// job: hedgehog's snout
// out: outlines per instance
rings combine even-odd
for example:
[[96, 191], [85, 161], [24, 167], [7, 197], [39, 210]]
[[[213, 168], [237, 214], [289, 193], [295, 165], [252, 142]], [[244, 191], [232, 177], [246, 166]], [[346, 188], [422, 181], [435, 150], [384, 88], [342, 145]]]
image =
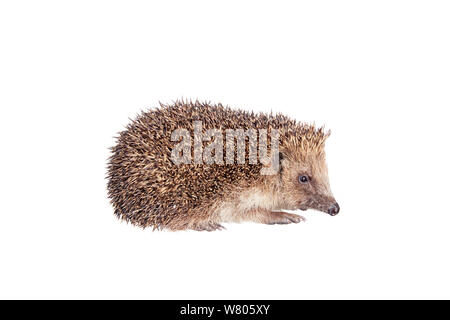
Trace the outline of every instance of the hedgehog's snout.
[[340, 208], [337, 202], [333, 204], [328, 208], [328, 214], [331, 214], [329, 215], [334, 216], [338, 214], [340, 210]]

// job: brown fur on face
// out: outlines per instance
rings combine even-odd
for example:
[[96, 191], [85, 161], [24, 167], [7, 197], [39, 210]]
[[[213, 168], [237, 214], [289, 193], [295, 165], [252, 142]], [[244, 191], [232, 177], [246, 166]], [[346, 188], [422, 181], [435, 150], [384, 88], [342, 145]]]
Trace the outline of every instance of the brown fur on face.
[[[280, 173], [281, 185], [280, 191], [284, 196], [288, 208], [283, 209], [300, 210], [314, 209], [328, 213], [330, 207], [337, 204], [331, 191], [329, 183], [328, 172], [323, 145], [318, 148], [308, 148], [304, 149], [298, 148], [286, 148], [281, 151], [281, 169]], [[304, 183], [298, 179], [302, 176], [307, 177], [308, 181]]]

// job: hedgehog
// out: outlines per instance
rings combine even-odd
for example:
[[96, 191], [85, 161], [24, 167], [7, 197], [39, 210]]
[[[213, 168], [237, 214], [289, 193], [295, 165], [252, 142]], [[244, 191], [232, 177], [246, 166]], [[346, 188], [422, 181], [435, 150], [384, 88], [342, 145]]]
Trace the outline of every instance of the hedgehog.
[[[256, 222], [266, 224], [287, 224], [305, 221], [305, 217], [285, 211], [314, 209], [334, 216], [341, 210], [330, 189], [324, 146], [330, 132], [311, 124], [299, 122], [283, 114], [257, 113], [206, 102], [178, 100], [170, 104], [160, 103], [160, 106], [140, 113], [116, 138], [107, 166], [107, 192], [116, 216], [120, 219], [143, 228], [151, 227], [155, 230], [184, 230], [211, 231], [224, 229], [222, 223]], [[224, 163], [219, 157], [225, 150], [237, 155], [239, 145], [228, 139], [211, 152], [211, 156], [220, 160], [212, 163], [204, 161], [205, 155], [196, 154], [196, 147], [206, 151], [209, 143], [224, 140], [215, 135], [210, 139], [196, 139], [194, 133], [199, 122], [202, 126], [202, 134], [211, 130], [228, 138], [224, 133], [240, 129], [247, 133], [263, 129], [268, 133], [276, 133], [276, 140], [270, 140], [271, 153], [268, 161], [250, 161], [250, 136], [244, 137], [245, 158], [238, 163]], [[186, 141], [180, 143], [180, 137], [174, 140], [174, 131], [184, 130]], [[173, 152], [178, 148], [185, 152], [180, 161], [174, 161]], [[257, 154], [261, 157], [262, 150], [257, 148]], [[262, 143], [264, 139], [260, 135], [257, 140]], [[268, 173], [262, 174], [263, 169], [269, 169]], [[228, 150], [229, 142], [232, 149]]]

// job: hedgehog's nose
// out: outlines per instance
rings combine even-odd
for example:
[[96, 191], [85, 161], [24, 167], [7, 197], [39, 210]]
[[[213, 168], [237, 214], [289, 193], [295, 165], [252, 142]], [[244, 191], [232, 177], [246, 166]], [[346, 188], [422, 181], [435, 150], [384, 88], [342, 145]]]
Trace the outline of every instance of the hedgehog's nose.
[[338, 214], [340, 210], [340, 208], [338, 204], [339, 203], [335, 203], [331, 205], [328, 209], [328, 214], [331, 214], [329, 215], [334, 216]]

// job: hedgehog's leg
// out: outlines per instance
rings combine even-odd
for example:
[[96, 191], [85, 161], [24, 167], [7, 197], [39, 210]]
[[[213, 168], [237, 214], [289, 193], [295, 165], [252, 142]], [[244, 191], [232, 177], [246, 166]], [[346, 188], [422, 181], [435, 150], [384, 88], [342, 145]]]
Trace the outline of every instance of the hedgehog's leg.
[[221, 225], [221, 224], [209, 221], [204, 221], [206, 222], [199, 223], [194, 225], [192, 229], [198, 231], [210, 231], [223, 230], [226, 228]]
[[260, 209], [258, 210], [254, 210], [250, 212], [248, 216], [249, 220], [256, 222], [267, 224], [281, 224], [298, 223], [306, 220], [305, 218], [299, 215], [278, 211], [272, 211], [264, 209]]

